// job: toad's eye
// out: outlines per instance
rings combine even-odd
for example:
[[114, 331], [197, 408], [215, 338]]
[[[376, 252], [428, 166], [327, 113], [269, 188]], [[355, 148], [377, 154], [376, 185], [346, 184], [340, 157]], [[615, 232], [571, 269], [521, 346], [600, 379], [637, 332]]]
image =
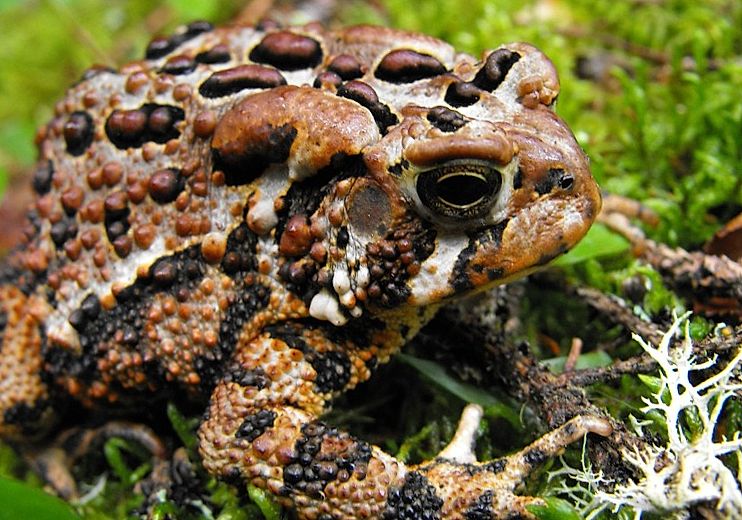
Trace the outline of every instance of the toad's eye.
[[424, 205], [434, 213], [443, 217], [464, 219], [481, 217], [485, 215], [495, 202], [502, 183], [502, 178], [500, 172], [488, 166], [476, 164], [451, 164], [423, 172], [418, 175], [416, 187], [419, 198]]

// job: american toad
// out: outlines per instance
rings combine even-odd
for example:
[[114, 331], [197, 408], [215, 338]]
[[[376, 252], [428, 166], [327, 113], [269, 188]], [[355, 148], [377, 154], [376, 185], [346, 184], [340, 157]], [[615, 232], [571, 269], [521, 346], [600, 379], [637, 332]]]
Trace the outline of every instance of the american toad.
[[525, 451], [507, 459], [479, 464], [470, 453], [476, 411], [466, 414], [458, 436], [436, 460], [409, 467], [378, 448], [318, 420], [333, 397], [365, 381], [427, 322], [442, 303], [523, 275], [570, 249], [587, 231], [600, 207], [600, 196], [585, 157], [568, 128], [552, 111], [560, 86], [552, 63], [537, 49], [521, 42], [502, 46], [477, 60], [432, 37], [365, 25], [329, 32], [316, 25], [282, 28], [272, 24], [215, 28], [199, 21], [148, 45], [145, 59], [116, 69], [91, 68], [57, 106], [53, 120], [38, 132], [39, 161], [32, 181], [37, 197], [28, 217], [25, 238], [0, 270], [0, 437], [18, 439], [47, 435], [69, 402], [91, 409], [131, 405], [177, 394], [208, 405], [198, 433], [203, 464], [215, 476], [248, 481], [273, 493], [304, 518], [488, 518], [505, 512], [528, 514], [524, 508], [532, 499], [508, 494], [531, 467], [587, 431], [603, 431], [602, 423], [578, 418]]

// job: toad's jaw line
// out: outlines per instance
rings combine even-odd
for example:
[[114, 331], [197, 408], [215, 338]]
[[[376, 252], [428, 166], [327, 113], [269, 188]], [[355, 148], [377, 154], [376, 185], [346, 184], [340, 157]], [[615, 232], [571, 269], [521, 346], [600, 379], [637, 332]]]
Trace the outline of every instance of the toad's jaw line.
[[434, 252], [423, 262], [419, 273], [410, 282], [411, 295], [408, 301], [411, 305], [419, 306], [429, 304], [449, 295], [443, 293], [440, 288], [448, 286], [459, 254], [467, 247], [469, 240], [465, 235], [449, 232], [443, 232], [436, 237], [436, 247]]

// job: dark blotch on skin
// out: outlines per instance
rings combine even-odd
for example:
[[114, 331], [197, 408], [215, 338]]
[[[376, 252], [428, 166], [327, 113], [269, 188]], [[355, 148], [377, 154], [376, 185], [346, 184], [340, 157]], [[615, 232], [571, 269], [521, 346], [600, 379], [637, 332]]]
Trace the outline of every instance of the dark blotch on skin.
[[546, 459], [546, 455], [542, 450], [533, 449], [525, 454], [524, 457], [525, 460], [529, 465], [534, 466], [542, 463]]
[[148, 185], [148, 191], [151, 198], [160, 204], [168, 203], [174, 201], [182, 191], [185, 185], [184, 179], [179, 170], [171, 168], [156, 171], [150, 178]]
[[51, 188], [54, 170], [53, 163], [48, 160], [46, 161], [42, 161], [37, 168], [34, 173], [32, 181], [33, 188], [38, 195], [43, 195], [49, 192]]
[[125, 192], [121, 191], [117, 191], [108, 195], [104, 202], [105, 217], [104, 219], [107, 236], [110, 242], [114, 242], [119, 237], [125, 235], [128, 231], [130, 226], [128, 219], [130, 212], [128, 205], [128, 198]]
[[309, 37], [284, 31], [269, 34], [250, 52], [249, 59], [255, 62], [272, 65], [282, 70], [296, 70], [317, 66], [322, 60], [322, 51], [318, 42]]
[[356, 79], [363, 75], [363, 70], [359, 61], [353, 56], [346, 54], [342, 54], [335, 57], [328, 66], [328, 70], [337, 74], [341, 79], [346, 81]]
[[175, 75], [185, 75], [196, 69], [196, 62], [187, 56], [174, 56], [169, 58], [160, 70], [160, 72]]
[[519, 167], [516, 172], [513, 179], [513, 189], [516, 190], [521, 188], [523, 184], [523, 173], [520, 167]]
[[233, 382], [241, 386], [246, 387], [254, 386], [259, 390], [265, 388], [270, 382], [270, 380], [262, 368], [257, 368], [253, 370], [248, 370], [241, 367], [239, 367], [227, 372], [223, 377], [223, 382]]
[[269, 428], [273, 426], [274, 421], [277, 416], [275, 412], [268, 410], [263, 410], [251, 415], [245, 418], [235, 434], [235, 438], [245, 439], [248, 441], [252, 442]]
[[65, 218], [51, 225], [50, 234], [53, 242], [57, 248], [61, 248], [67, 240], [74, 238], [78, 232], [78, 226], [76, 220], [72, 218]]
[[302, 425], [301, 436], [297, 440], [293, 450], [295, 454], [291, 463], [285, 466], [283, 472], [284, 488], [278, 492], [282, 495], [288, 495], [293, 490], [297, 490], [315, 498], [322, 498], [325, 486], [336, 479], [345, 482], [353, 475], [359, 480], [365, 478], [367, 466], [372, 454], [370, 446], [366, 443], [359, 441], [348, 434], [329, 427], [318, 421]]
[[345, 248], [348, 244], [349, 240], [349, 234], [347, 226], [343, 226], [339, 229], [336, 240], [336, 245], [341, 248]]
[[406, 475], [404, 485], [400, 488], [394, 488], [390, 489], [386, 507], [382, 516], [382, 520], [433, 520], [439, 518], [439, 513], [443, 505], [443, 501], [436, 493], [435, 487], [419, 472], [413, 471]]
[[337, 351], [321, 352], [315, 352], [308, 349], [305, 352], [306, 359], [312, 366], [317, 374], [314, 384], [318, 391], [322, 393], [332, 392], [342, 390], [347, 385], [350, 380], [351, 374], [351, 362], [347, 355], [343, 352]]
[[465, 125], [467, 121], [461, 114], [448, 108], [439, 106], [430, 109], [427, 115], [427, 118], [435, 127], [444, 132], [454, 132]]
[[341, 390], [348, 384], [351, 374], [351, 363], [347, 353], [340, 351], [334, 351], [320, 352], [310, 347], [305, 340], [302, 333], [312, 327], [308, 322], [303, 324], [291, 323], [266, 327], [264, 330], [269, 333], [271, 337], [282, 341], [290, 347], [300, 351], [304, 354], [306, 361], [312, 366], [316, 373], [314, 384], [319, 392], [324, 393]]
[[404, 170], [409, 169], [409, 161], [402, 159], [400, 162], [393, 165], [388, 168], [389, 173], [396, 176], [400, 176]]
[[389, 127], [398, 124], [398, 117], [385, 105], [380, 102], [377, 94], [371, 86], [361, 81], [354, 80], [346, 83], [339, 88], [337, 92], [338, 96], [347, 98], [358, 103], [369, 110], [374, 118], [382, 134], [386, 133]]
[[167, 141], [170, 137], [173, 126], [179, 119], [182, 119], [177, 111], [167, 106], [155, 106], [149, 114], [147, 128], [153, 141], [162, 143]]
[[494, 495], [492, 490], [487, 490], [476, 499], [465, 512], [464, 516], [466, 520], [490, 520], [493, 516], [494, 513], [492, 508]]
[[210, 31], [213, 27], [210, 23], [203, 21], [195, 21], [186, 26], [183, 30], [169, 37], [157, 37], [150, 42], [145, 52], [145, 59], [155, 59], [160, 58], [170, 53], [183, 43], [202, 33]]
[[560, 246], [551, 251], [542, 253], [535, 265], [546, 265], [559, 256], [568, 252], [569, 249], [566, 244], [561, 244]]
[[399, 49], [390, 52], [382, 59], [377, 68], [374, 75], [379, 79], [393, 83], [409, 83], [422, 79], [440, 75], [446, 72], [444, 65], [432, 56], [407, 49]]
[[492, 281], [502, 278], [504, 274], [504, 269], [500, 268], [492, 268], [494, 269], [489, 269], [485, 272], [489, 280]]
[[[470, 264], [470, 263], [480, 245], [485, 242], [494, 244], [489, 247], [497, 247], [501, 242], [503, 233], [508, 223], [507, 219], [490, 228], [488, 228], [476, 235], [469, 238], [469, 245], [458, 255], [452, 274], [451, 285], [457, 293], [468, 291], [474, 287], [469, 277], [469, 269], [476, 271], [478, 267]], [[491, 274], [501, 277], [504, 273], [500, 270], [494, 269]], [[490, 277], [490, 271], [486, 276]]]
[[157, 287], [166, 288], [172, 285], [175, 281], [177, 277], [177, 264], [170, 258], [158, 259], [150, 268], [150, 276]]
[[297, 135], [297, 129], [287, 124], [279, 127], [268, 126], [259, 134], [264, 138], [255, 141], [251, 147], [238, 154], [223, 154], [212, 148], [215, 169], [224, 171], [227, 186], [234, 186], [248, 184], [260, 176], [269, 164], [285, 162], [289, 156], [291, 146]]
[[210, 98], [215, 98], [230, 95], [245, 89], [266, 88], [271, 88], [286, 84], [285, 78], [275, 69], [258, 65], [242, 65], [234, 68], [216, 72], [203, 82], [199, 88], [199, 92], [205, 97]]
[[90, 294], [84, 299], [79, 308], [75, 310], [71, 313], [68, 321], [76, 330], [81, 331], [83, 330], [86, 323], [97, 318], [101, 311], [101, 308], [99, 300], [96, 295]]
[[106, 121], [105, 130], [108, 137], [117, 148], [122, 149], [141, 147], [144, 143], [152, 141], [159, 144], [163, 144], [171, 139], [179, 137], [180, 133], [175, 125], [184, 119], [185, 115], [184, 111], [180, 108], [168, 105], [146, 104], [139, 108], [130, 110], [114, 110]]
[[480, 88], [491, 92], [497, 88], [502, 82], [511, 68], [521, 58], [518, 53], [505, 49], [497, 49], [488, 56], [484, 65], [474, 78], [473, 83]]
[[74, 156], [78, 156], [84, 153], [84, 152], [92, 142], [94, 134], [93, 118], [86, 112], [82, 111], [78, 111], [71, 114], [64, 126], [63, 133], [66, 145], [67, 152]]
[[[562, 168], [551, 168], [543, 178], [536, 184], [534, 188], [539, 195], [544, 195], [552, 191], [557, 185], [561, 185], [562, 180], [566, 173]], [[567, 184], [571, 187], [570, 183]]]
[[482, 90], [474, 84], [461, 81], [457, 81], [450, 84], [446, 92], [444, 100], [452, 106], [457, 107], [469, 106], [479, 101]]
[[[115, 293], [116, 305], [110, 309], [103, 309], [90, 294], [73, 313], [75, 325], [80, 341], [80, 350], [57, 347], [48, 348], [44, 353], [44, 363], [52, 380], [59, 378], [74, 378], [85, 384], [101, 380], [98, 364], [100, 357], [100, 347], [106, 344], [123, 352], [133, 352], [141, 340], [148, 341], [145, 325], [151, 304], [155, 296], [166, 291], [175, 296], [192, 291], [201, 281], [206, 271], [205, 264], [200, 255], [200, 246], [196, 245], [160, 259], [142, 276], [138, 276], [134, 283]], [[155, 391], [165, 378], [164, 373], [158, 366], [159, 360], [144, 361], [142, 368], [149, 375], [140, 387], [127, 387], [128, 396], [135, 396], [138, 390]], [[154, 278], [152, 271], [165, 264], [172, 265], [173, 276], [168, 284], [159, 284]]]
[[233, 276], [255, 269], [255, 247], [257, 242], [257, 238], [253, 232], [249, 230], [246, 224], [243, 222], [229, 234], [227, 241], [227, 246], [225, 254], [222, 260], [221, 267], [226, 274]]
[[484, 469], [491, 472], [495, 474], [501, 473], [505, 468], [507, 464], [507, 459], [497, 459], [488, 463], [483, 466]]
[[235, 292], [236, 296], [224, 314], [220, 323], [220, 328], [218, 345], [203, 356], [195, 360], [194, 365], [201, 379], [202, 385], [205, 390], [209, 390], [221, 379], [226, 363], [230, 359], [245, 324], [252, 317], [267, 306], [271, 291], [260, 283], [248, 283], [243, 276], [235, 278]]
[[212, 64], [225, 63], [231, 60], [229, 47], [223, 44], [219, 44], [209, 50], [199, 53], [195, 58], [196, 63], [208, 64]]

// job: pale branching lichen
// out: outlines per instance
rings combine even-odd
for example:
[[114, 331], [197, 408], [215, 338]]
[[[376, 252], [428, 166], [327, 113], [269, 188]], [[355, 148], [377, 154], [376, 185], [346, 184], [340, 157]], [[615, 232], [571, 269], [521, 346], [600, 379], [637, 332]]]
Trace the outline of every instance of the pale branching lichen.
[[[654, 381], [652, 395], [644, 399], [645, 405], [640, 411], [650, 419], [660, 418], [667, 429], [667, 440], [664, 446], [649, 444], [623, 452], [625, 461], [633, 467], [640, 478], [617, 484], [611, 492], [596, 491], [594, 504], [603, 504], [601, 508], [610, 507], [614, 512], [629, 506], [639, 519], [644, 512], [662, 513], [665, 517], [686, 518], [690, 507], [697, 504], [704, 504], [722, 518], [742, 518], [742, 437], [738, 431], [729, 438], [719, 431], [719, 422], [727, 401], [741, 392], [742, 348], [722, 367], [716, 356], [699, 362], [693, 352], [693, 345], [689, 332], [688, 313], [678, 317], [656, 347], [634, 334], [634, 338], [659, 366], [659, 375]], [[673, 339], [683, 328], [683, 339], [670, 347]], [[704, 379], [706, 373], [714, 374]], [[731, 465], [725, 465], [723, 458]]]

